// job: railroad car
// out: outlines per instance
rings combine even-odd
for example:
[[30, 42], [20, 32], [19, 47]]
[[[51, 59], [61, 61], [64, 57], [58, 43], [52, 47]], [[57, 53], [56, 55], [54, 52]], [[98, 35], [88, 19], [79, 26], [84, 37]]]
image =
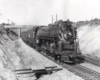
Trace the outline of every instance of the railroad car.
[[26, 42], [27, 40], [27, 44], [28, 43], [37, 50], [40, 51], [41, 51], [53, 57], [54, 57], [55, 60], [59, 60], [61, 62], [66, 62], [71, 63], [75, 61], [77, 56], [81, 54], [78, 54], [77, 51], [77, 41], [76, 43], [77, 37], [77, 33], [76, 29], [69, 20], [65, 21], [59, 20], [52, 24], [50, 24], [47, 26], [38, 26], [34, 27], [32, 31], [34, 32], [30, 34], [29, 32], [29, 37], [28, 35]]

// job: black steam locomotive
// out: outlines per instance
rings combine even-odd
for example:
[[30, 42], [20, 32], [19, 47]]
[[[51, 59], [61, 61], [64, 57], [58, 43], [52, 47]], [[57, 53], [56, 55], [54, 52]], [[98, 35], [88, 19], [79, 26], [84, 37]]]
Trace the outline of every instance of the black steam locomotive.
[[[76, 34], [77, 36], [76, 28], [72, 26], [71, 22], [69, 20], [65, 21], [59, 20], [52, 24], [50, 24], [47, 26], [38, 26], [34, 27], [32, 32], [31, 33], [31, 34], [29, 33], [29, 35], [27, 38], [26, 42], [36, 49], [36, 50], [41, 51], [47, 54], [52, 56], [52, 58], [53, 56], [55, 60], [58, 60], [64, 62], [71, 62], [71, 63], [75, 61], [76, 57], [80, 54], [77, 53], [77, 44], [76, 40], [77, 38]], [[32, 35], [31, 37], [30, 35], [31, 35]]]

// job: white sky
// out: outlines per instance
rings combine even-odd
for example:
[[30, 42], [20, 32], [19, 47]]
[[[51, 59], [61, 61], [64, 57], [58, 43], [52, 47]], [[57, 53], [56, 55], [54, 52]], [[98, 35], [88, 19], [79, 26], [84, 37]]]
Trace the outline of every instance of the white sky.
[[58, 19], [67, 20], [68, 18], [73, 21], [88, 20], [92, 19], [93, 18], [100, 18], [100, 0], [0, 0], [0, 23], [5, 22], [7, 22], [7, 19], [9, 19], [19, 25], [46, 25], [52, 22], [51, 20], [53, 14], [54, 18], [55, 21], [56, 18], [56, 14], [58, 15]]

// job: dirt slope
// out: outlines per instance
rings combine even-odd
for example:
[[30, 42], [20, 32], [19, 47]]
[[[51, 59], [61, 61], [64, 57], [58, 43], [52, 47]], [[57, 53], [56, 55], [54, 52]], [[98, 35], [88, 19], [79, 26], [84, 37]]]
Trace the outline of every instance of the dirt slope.
[[83, 25], [85, 26], [80, 26], [77, 31], [78, 31], [78, 35], [79, 41], [80, 49], [83, 55], [88, 55], [93, 57], [97, 57], [100, 58], [100, 25]]

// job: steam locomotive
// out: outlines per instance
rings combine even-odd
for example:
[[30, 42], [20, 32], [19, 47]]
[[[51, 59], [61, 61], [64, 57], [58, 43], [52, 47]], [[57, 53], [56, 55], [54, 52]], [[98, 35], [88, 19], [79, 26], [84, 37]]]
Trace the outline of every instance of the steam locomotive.
[[[29, 36], [27, 38], [26, 42], [36, 49], [37, 50], [52, 56], [52, 58], [53, 56], [55, 60], [59, 60], [61, 62], [66, 62], [71, 63], [75, 61], [77, 56], [81, 54], [78, 54], [77, 51], [77, 43], [76, 41], [77, 37], [77, 33], [76, 28], [72, 26], [71, 22], [69, 20], [65, 21], [59, 20], [52, 24], [50, 24], [47, 26], [39, 26], [33, 27], [32, 33], [30, 34], [29, 32]], [[31, 35], [33, 36], [30, 36]]]

